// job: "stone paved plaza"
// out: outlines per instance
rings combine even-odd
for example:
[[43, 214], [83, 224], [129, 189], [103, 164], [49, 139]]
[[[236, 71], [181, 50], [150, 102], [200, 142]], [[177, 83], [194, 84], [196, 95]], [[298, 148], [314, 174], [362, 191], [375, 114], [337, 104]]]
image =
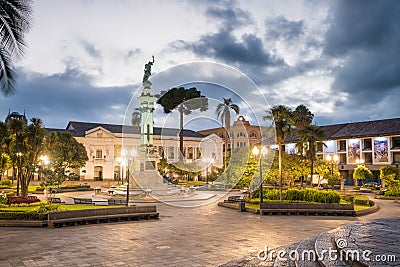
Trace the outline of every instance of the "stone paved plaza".
[[0, 266], [4, 267], [11, 266], [217, 266], [259, 250], [267, 246], [271, 248], [287, 245], [296, 241], [351, 223], [379, 218], [394, 217], [400, 217], [400, 205], [392, 201], [376, 200], [381, 207], [377, 213], [357, 218], [352, 217], [306, 216], [261, 216], [220, 207], [215, 203], [195, 208], [182, 208], [161, 204], [157, 204], [161, 219], [153, 221], [143, 221], [89, 225], [51, 229], [43, 228], [0, 228]]

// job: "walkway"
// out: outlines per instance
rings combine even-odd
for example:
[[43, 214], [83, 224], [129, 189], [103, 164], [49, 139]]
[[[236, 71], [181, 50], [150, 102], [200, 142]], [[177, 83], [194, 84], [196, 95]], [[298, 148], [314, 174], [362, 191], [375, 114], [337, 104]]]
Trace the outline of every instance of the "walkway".
[[219, 207], [215, 203], [195, 208], [183, 208], [161, 204], [156, 204], [161, 217], [158, 221], [100, 224], [56, 229], [0, 228], [0, 266], [156, 266], [217, 266], [257, 251], [267, 246], [271, 248], [286, 245], [323, 232], [354, 222], [377, 218], [390, 217], [400, 217], [400, 206], [392, 201], [376, 200], [383, 208], [375, 214], [357, 218], [341, 217], [289, 216], [260, 216]]

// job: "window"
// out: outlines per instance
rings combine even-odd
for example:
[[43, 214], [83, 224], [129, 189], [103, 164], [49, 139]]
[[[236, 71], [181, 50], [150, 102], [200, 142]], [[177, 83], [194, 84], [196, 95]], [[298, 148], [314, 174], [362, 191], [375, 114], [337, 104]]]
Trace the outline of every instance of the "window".
[[97, 133], [97, 137], [103, 137], [103, 133]]
[[400, 137], [392, 137], [392, 148], [399, 149], [400, 147]]
[[364, 159], [366, 164], [372, 164], [372, 153], [364, 153]]
[[250, 134], [250, 138], [257, 138], [257, 134], [253, 132]]
[[347, 157], [345, 153], [341, 153], [340, 155], [339, 153], [339, 163], [342, 164], [346, 164], [347, 162]]
[[363, 145], [363, 149], [366, 150], [372, 150], [372, 140], [370, 139], [364, 139]]
[[175, 158], [174, 147], [169, 147], [168, 150], [168, 158], [173, 159]]
[[101, 157], [102, 159], [102, 150], [100, 149], [96, 149], [96, 158], [100, 159]]
[[225, 136], [224, 133], [220, 133], [219, 135], [223, 140]]
[[393, 155], [393, 163], [399, 164], [400, 162], [400, 152], [394, 152]]
[[225, 144], [223, 144], [223, 152], [225, 152]]
[[344, 140], [340, 140], [339, 143], [339, 151], [346, 151], [346, 141]]
[[246, 135], [242, 132], [241, 132], [237, 134], [237, 137], [246, 137]]

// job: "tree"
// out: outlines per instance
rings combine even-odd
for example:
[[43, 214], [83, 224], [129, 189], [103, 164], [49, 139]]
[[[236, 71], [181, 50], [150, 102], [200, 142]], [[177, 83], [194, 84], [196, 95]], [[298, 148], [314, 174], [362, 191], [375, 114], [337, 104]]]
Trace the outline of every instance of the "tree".
[[140, 126], [141, 119], [141, 115], [140, 110], [139, 108], [135, 108], [132, 114], [132, 118], [131, 120], [132, 126]]
[[392, 179], [399, 180], [400, 180], [400, 170], [398, 167], [390, 165], [386, 166], [384, 166], [380, 168], [380, 178], [382, 181], [382, 186], [384, 189], [385, 181], [386, 180]]
[[208, 110], [208, 100], [206, 97], [202, 96], [200, 91], [193, 87], [188, 89], [182, 87], [177, 88], [173, 88], [168, 91], [158, 99], [157, 104], [160, 104], [163, 108], [165, 113], [171, 113], [176, 107], [180, 114], [180, 130], [179, 134], [180, 142], [180, 152], [181, 152], [179, 156], [180, 160], [183, 160], [184, 149], [183, 144], [183, 124], [184, 120], [183, 116], [191, 114], [193, 111], [198, 109], [202, 112]]
[[5, 171], [9, 170], [12, 166], [10, 157], [5, 153], [1, 153], [0, 156], [0, 180], [1, 180], [3, 176]]
[[279, 175], [279, 179], [280, 183], [279, 187], [280, 195], [280, 201], [282, 201], [282, 184], [283, 180], [282, 173], [282, 146], [284, 142], [286, 137], [291, 131], [291, 127], [290, 123], [292, 119], [292, 113], [291, 109], [283, 105], [277, 105], [279, 106], [274, 106], [270, 108], [270, 109], [266, 111], [267, 115], [263, 116], [263, 120], [272, 121], [272, 125], [275, 125], [276, 133], [275, 137], [278, 147]]
[[[87, 152], [83, 144], [77, 141], [70, 133], [66, 132], [62, 133], [52, 132], [46, 138], [45, 144], [46, 148], [50, 161], [50, 168], [51, 172], [48, 173], [50, 180], [55, 183], [60, 184], [67, 178], [70, 178], [70, 176], [75, 174], [70, 173], [70, 169], [75, 169], [83, 167], [88, 159]], [[52, 174], [54, 177], [53, 179]]]
[[314, 113], [313, 115], [310, 110], [304, 105], [300, 105], [296, 107], [296, 108], [293, 112], [293, 122], [296, 128], [299, 129], [300, 129], [306, 126], [311, 125], [312, 121], [314, 117]]
[[221, 119], [221, 123], [224, 125], [227, 132], [225, 135], [225, 145], [226, 145], [224, 153], [225, 153], [224, 158], [224, 163], [226, 163], [227, 151], [227, 142], [230, 128], [231, 118], [231, 117], [230, 113], [232, 109], [238, 116], [240, 110], [239, 106], [233, 103], [231, 99], [232, 98], [226, 98], [228, 99], [223, 98], [223, 103], [218, 104], [216, 110], [215, 110], [217, 117], [217, 119]]
[[301, 149], [305, 147], [307, 147], [305, 154], [306, 154], [306, 158], [310, 161], [310, 176], [311, 178], [310, 185], [312, 185], [312, 179], [314, 172], [314, 162], [316, 157], [317, 149], [317, 142], [321, 142], [322, 141], [326, 138], [326, 134], [324, 130], [320, 127], [315, 125], [309, 125], [302, 127], [297, 133], [300, 139], [296, 146]]
[[26, 126], [24, 120], [11, 119], [13, 120], [8, 121], [8, 131], [9, 135], [4, 141], [6, 145], [7, 150], [7, 154], [9, 155], [11, 159], [13, 172], [12, 177], [12, 182], [13, 184], [15, 179], [17, 182], [17, 195], [19, 195], [20, 181], [22, 163], [21, 159], [24, 142], [23, 134]]
[[360, 180], [371, 179], [372, 177], [372, 173], [368, 168], [363, 165], [359, 165], [354, 169], [353, 176], [354, 181], [355, 179], [355, 183], [356, 187], [358, 185], [357, 181]]
[[24, 52], [25, 47], [24, 38], [25, 33], [29, 30], [32, 10], [31, 7], [33, 1], [27, 0], [0, 0], [0, 41], [1, 45], [0, 50], [0, 82], [1, 84], [0, 89], [3, 95], [8, 95], [15, 91], [15, 73], [12, 67], [12, 60], [21, 58]]

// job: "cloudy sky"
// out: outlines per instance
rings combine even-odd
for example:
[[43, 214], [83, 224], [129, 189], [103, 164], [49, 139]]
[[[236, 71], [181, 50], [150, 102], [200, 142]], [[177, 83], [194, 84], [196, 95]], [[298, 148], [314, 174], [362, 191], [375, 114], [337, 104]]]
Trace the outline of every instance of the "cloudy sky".
[[[0, 96], [0, 113], [4, 118], [9, 110], [27, 113], [28, 117], [38, 117], [43, 119], [46, 127], [65, 127], [70, 120], [112, 123], [122, 123], [128, 106], [141, 84], [144, 64], [154, 55], [156, 60], [152, 70], [154, 75], [151, 79], [154, 91], [158, 93], [174, 83], [156, 83], [156, 76], [174, 69], [173, 76], [186, 77], [183, 82], [190, 83], [190, 73], [204, 71], [199, 68], [190, 68], [192, 62], [213, 62], [234, 70], [255, 83], [257, 90], [240, 83], [230, 83], [227, 91], [233, 92], [233, 98], [238, 104], [247, 103], [243, 108], [242, 114], [254, 121], [254, 116], [259, 118], [268, 105], [283, 104], [293, 108], [300, 104], [306, 104], [315, 115], [316, 124], [326, 124], [400, 117], [400, 1], [369, 1], [365, 0], [339, 1], [296, 0], [292, 1], [188, 1], [70, 0], [36, 0], [34, 4], [33, 26], [27, 37], [28, 48], [26, 58], [17, 64], [18, 81], [16, 94], [8, 97]], [[202, 93], [219, 101], [229, 95], [219, 86], [202, 86]], [[225, 85], [217, 80], [224, 75], [216, 71], [208, 73], [206, 82]], [[162, 114], [162, 107], [157, 107], [156, 114]], [[215, 117], [214, 112], [209, 112], [207, 116]], [[182, 64], [188, 68], [175, 68]], [[259, 96], [261, 91], [266, 101]], [[255, 109], [253, 114], [247, 107]]]

